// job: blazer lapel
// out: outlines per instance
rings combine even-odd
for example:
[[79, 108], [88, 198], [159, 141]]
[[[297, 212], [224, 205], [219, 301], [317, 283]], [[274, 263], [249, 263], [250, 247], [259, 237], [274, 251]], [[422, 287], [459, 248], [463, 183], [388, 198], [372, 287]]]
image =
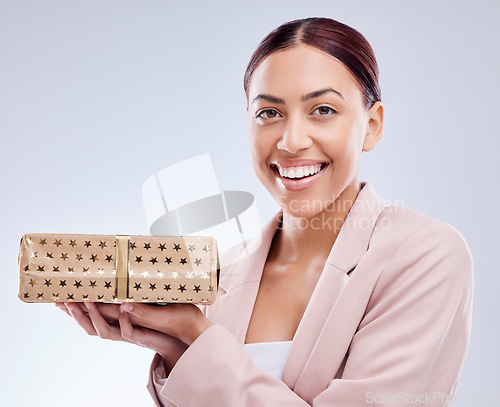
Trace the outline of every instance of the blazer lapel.
[[[345, 356], [353, 334], [359, 323], [356, 312], [362, 317], [365, 308], [358, 299], [368, 297], [375, 282], [363, 281], [359, 284], [351, 284], [357, 273], [349, 274], [356, 267], [368, 249], [371, 236], [377, 220], [386, 203], [378, 197], [370, 184], [364, 182], [362, 187], [344, 222], [337, 238], [330, 252], [322, 273], [294, 337], [288, 358], [284, 367], [282, 378], [286, 384], [305, 399], [311, 399], [328, 385], [337, 372]], [[354, 312], [352, 303], [356, 303], [356, 311]]]
[[246, 243], [240, 244], [221, 255], [220, 259], [221, 267], [220, 274], [219, 289], [216, 301], [206, 308], [207, 316], [212, 322], [221, 324], [236, 336], [239, 341], [243, 344], [245, 340], [246, 334], [256, 299], [262, 274], [272, 241], [280, 223], [281, 211], [272, 217], [262, 229], [261, 233]]
[[[338, 348], [331, 340], [336, 331], [345, 331], [346, 322], [342, 315], [352, 315], [352, 313], [342, 313], [345, 309], [340, 298], [345, 297], [349, 280], [349, 274], [356, 266], [368, 249], [370, 240], [376, 221], [386, 204], [378, 196], [368, 182], [361, 182], [362, 187], [345, 220], [337, 238], [330, 252], [323, 270], [293, 339], [289, 355], [283, 370], [283, 380], [290, 388], [312, 395], [320, 386], [324, 386], [323, 380], [331, 381], [332, 375], [324, 372], [312, 386], [311, 377], [316, 377], [322, 365], [327, 365], [321, 361], [324, 352], [324, 347], [335, 348], [334, 369], [341, 364], [350, 341], [346, 344], [345, 335], [337, 336]], [[282, 213], [280, 210], [264, 227], [260, 236], [250, 240], [248, 246], [241, 244], [221, 255], [221, 272], [217, 301], [206, 308], [208, 317], [212, 322], [221, 324], [236, 336], [240, 343], [244, 343], [248, 327], [257, 295], [262, 274], [272, 241], [280, 223]], [[358, 321], [349, 321], [357, 325]], [[371, 289], [369, 282], [366, 289]]]

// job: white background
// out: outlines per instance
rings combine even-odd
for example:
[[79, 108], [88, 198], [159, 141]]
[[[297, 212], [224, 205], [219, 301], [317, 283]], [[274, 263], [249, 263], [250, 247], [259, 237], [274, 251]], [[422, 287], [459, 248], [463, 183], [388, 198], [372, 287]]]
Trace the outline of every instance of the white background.
[[152, 404], [146, 385], [152, 351], [88, 336], [73, 320], [50, 304], [26, 304], [17, 299], [18, 285], [17, 255], [20, 236], [27, 232], [133, 234], [148, 234], [141, 198], [141, 184], [153, 173], [178, 161], [209, 152], [222, 190], [246, 190], [255, 194], [263, 224], [278, 208], [256, 178], [251, 166], [246, 133], [245, 99], [242, 84], [243, 72], [253, 50], [267, 32], [288, 20], [312, 16], [328, 16], [350, 25], [365, 35], [374, 48], [381, 71], [382, 98], [386, 109], [385, 135], [375, 150], [363, 156], [359, 179], [369, 181], [381, 197], [451, 224], [461, 230], [474, 256], [475, 284], [474, 321], [470, 347], [457, 392], [460, 397], [455, 406], [500, 406], [499, 373], [500, 358], [498, 236], [499, 115], [500, 11], [496, 1], [262, 1], [240, 2], [230, 1], [32, 0], [0, 1], [0, 65], [1, 207], [0, 260], [2, 269], [0, 306], [2, 316], [0, 398], [1, 406], [139, 406]]

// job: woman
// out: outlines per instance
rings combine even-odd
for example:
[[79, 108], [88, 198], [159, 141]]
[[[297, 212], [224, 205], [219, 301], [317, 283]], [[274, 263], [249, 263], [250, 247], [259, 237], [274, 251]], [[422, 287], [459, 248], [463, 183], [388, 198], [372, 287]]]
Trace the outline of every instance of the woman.
[[221, 255], [221, 279], [216, 303], [199, 308], [191, 304], [172, 304], [164, 307], [136, 304], [57, 303], [91, 335], [142, 345], [155, 351], [148, 387], [157, 406], [280, 406], [449, 405], [468, 348], [471, 320], [473, 284], [472, 258], [463, 237], [451, 226], [405, 208], [385, 205], [368, 182], [357, 182], [360, 154], [374, 148], [382, 134], [384, 114], [378, 82], [378, 67], [371, 47], [359, 32], [332, 19], [312, 18], [285, 23], [264, 39], [250, 60], [245, 76], [249, 135], [254, 171], [282, 209], [264, 228], [259, 246], [248, 255], [242, 244]]

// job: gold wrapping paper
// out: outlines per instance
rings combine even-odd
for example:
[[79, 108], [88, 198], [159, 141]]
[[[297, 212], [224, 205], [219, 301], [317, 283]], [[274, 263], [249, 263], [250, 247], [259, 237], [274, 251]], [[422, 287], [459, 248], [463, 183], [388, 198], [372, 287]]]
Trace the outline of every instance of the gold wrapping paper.
[[219, 273], [219, 263], [217, 242], [212, 236], [126, 236], [62, 234], [27, 234], [22, 237], [19, 255], [19, 298], [25, 302], [125, 302], [210, 304], [215, 302], [218, 287]]

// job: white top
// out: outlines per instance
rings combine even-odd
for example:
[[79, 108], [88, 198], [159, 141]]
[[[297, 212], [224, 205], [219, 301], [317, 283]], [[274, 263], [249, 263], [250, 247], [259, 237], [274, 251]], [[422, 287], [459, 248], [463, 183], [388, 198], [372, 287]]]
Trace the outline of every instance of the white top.
[[[289, 353], [292, 341], [282, 341], [280, 342], [268, 342], [244, 344], [244, 347], [247, 353], [252, 357], [257, 368], [273, 375], [281, 380], [282, 378], [282, 372]], [[161, 384], [165, 383], [166, 379], [161, 378], [156, 381]]]
[[283, 341], [281, 342], [268, 342], [244, 344], [245, 349], [253, 359], [257, 367], [258, 368], [271, 374], [281, 380], [282, 378], [282, 372], [289, 353], [292, 341]]

